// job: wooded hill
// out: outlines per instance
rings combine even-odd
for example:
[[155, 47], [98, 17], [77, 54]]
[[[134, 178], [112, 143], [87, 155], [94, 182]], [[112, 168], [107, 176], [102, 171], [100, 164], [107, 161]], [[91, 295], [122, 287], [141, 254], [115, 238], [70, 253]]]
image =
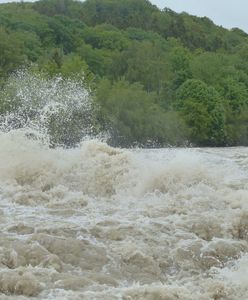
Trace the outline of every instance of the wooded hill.
[[[237, 28], [228, 30], [214, 24], [210, 19], [192, 16], [186, 13], [178, 14], [169, 9], [160, 10], [146, 0], [87, 0], [83, 2], [68, 0], [44, 0], [32, 3], [16, 3], [0, 4], [0, 82], [3, 89], [11, 73], [24, 66], [35, 72], [52, 77], [59, 74], [65, 78], [84, 77], [85, 83], [91, 88], [94, 101], [100, 105], [100, 112], [97, 118], [101, 126], [107, 126], [112, 133], [111, 143], [117, 145], [130, 146], [138, 143], [145, 146], [152, 145], [162, 146], [167, 145], [230, 146], [237, 145], [248, 145], [248, 34]], [[7, 109], [2, 96], [0, 106], [0, 113], [5, 114]]]

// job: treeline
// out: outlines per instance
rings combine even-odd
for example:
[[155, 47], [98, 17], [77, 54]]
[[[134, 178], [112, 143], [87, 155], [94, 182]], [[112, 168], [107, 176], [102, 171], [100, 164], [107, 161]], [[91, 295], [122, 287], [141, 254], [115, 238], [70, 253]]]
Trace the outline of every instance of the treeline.
[[85, 83], [91, 88], [94, 100], [101, 108], [97, 118], [101, 126], [111, 131], [111, 144], [129, 146], [137, 144], [147, 146], [180, 145], [221, 146], [248, 145], [248, 35], [240, 29], [227, 30], [214, 24], [210, 19], [191, 16], [185, 13], [178, 14], [166, 8], [162, 11], [146, 0], [87, 0], [83, 2], [68, 0], [42, 0], [34, 3], [12, 3], [0, 5], [0, 83], [3, 88], [9, 75], [14, 71], [24, 66], [29, 67], [32, 71], [52, 77], [59, 74], [65, 78], [84, 78]]

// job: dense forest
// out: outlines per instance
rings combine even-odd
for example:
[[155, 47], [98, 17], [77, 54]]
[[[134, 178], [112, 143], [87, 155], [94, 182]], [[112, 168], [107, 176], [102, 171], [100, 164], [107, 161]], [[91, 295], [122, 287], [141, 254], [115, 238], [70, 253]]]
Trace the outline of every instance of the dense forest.
[[[84, 84], [90, 89], [92, 98], [99, 109], [96, 116], [97, 128], [108, 129], [111, 133], [110, 144], [125, 146], [139, 145], [148, 146], [163, 146], [167, 145], [180, 146], [188, 145], [207, 146], [225, 146], [248, 145], [248, 34], [237, 28], [228, 30], [214, 24], [210, 19], [192, 16], [186, 13], [178, 14], [167, 8], [161, 10], [146, 0], [87, 0], [83, 2], [70, 0], [43, 0], [32, 3], [9, 3], [0, 5], [0, 114], [5, 114], [17, 108], [6, 100], [6, 87], [13, 72], [24, 67], [32, 72], [48, 78], [62, 76], [65, 80], [69, 78], [83, 78]], [[83, 121], [77, 115], [77, 122]]]

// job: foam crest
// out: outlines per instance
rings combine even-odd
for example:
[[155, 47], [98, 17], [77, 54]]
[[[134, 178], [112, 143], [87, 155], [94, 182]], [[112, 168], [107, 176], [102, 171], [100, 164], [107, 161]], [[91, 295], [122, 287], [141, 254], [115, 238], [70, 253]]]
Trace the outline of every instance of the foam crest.
[[147, 160], [143, 161], [144, 168], [141, 171], [142, 180], [139, 186], [140, 191], [144, 193], [170, 193], [177, 192], [180, 190], [185, 190], [193, 186], [196, 186], [201, 184], [214, 187], [219, 178], [221, 181], [221, 173], [216, 170], [212, 173], [209, 169], [208, 163], [204, 162], [201, 155], [193, 150], [189, 151], [185, 150], [186, 151], [172, 151], [168, 153], [168, 157], [165, 157], [163, 161], [158, 163], [154, 161], [151, 165]]
[[31, 297], [38, 299], [73, 299], [172, 300], [247, 299], [248, 208], [247, 204], [248, 188], [247, 157], [247, 148], [223, 149], [134, 149], [130, 150], [114, 148], [92, 137], [92, 125], [94, 128], [94, 109], [87, 90], [77, 82], [43, 78], [18, 72], [10, 80], [0, 97], [5, 93], [5, 113], [1, 116], [0, 151], [0, 290], [3, 299], [24, 299]]
[[36, 140], [31, 139], [26, 136], [26, 132], [18, 131], [19, 130], [0, 134], [0, 141], [2, 146], [0, 150], [0, 156], [2, 163], [0, 167], [0, 177], [3, 184], [3, 189], [5, 184], [12, 185], [13, 190], [7, 190], [20, 204], [22, 201], [22, 195], [26, 202], [28, 197], [32, 197], [33, 204], [37, 201], [44, 199], [56, 201], [57, 196], [63, 202], [61, 198], [66, 197], [70, 200], [70, 193], [75, 200], [75, 196], [81, 198], [83, 194], [99, 196], [111, 196], [117, 193], [119, 183], [128, 179], [126, 178], [129, 168], [129, 154], [125, 151], [112, 148], [103, 143], [96, 141], [89, 141], [82, 142], [80, 146], [74, 149], [68, 150], [60, 148], [52, 149]]

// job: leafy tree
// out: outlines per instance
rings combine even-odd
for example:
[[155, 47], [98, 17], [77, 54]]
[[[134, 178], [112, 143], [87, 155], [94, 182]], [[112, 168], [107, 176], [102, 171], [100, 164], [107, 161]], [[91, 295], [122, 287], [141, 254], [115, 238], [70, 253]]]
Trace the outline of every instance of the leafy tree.
[[81, 56], [71, 54], [71, 55], [65, 57], [63, 61], [63, 63], [60, 69], [60, 72], [63, 77], [68, 78], [83, 78], [85, 83], [86, 83], [89, 87], [92, 82], [94, 78], [94, 76], [89, 69], [89, 68], [86, 62], [79, 57]]
[[10, 72], [14, 70], [20, 65], [25, 63], [26, 61], [26, 57], [24, 54], [24, 44], [22, 40], [21, 39], [20, 35], [16, 35], [15, 33], [11, 33], [7, 32], [4, 28], [0, 28], [0, 51], [1, 55], [0, 64], [0, 77], [6, 77]]
[[209, 144], [214, 146], [223, 145], [225, 141], [225, 113], [220, 96], [214, 88], [208, 86], [200, 80], [190, 79], [185, 82], [178, 90], [176, 106], [181, 111], [183, 116], [191, 131], [191, 140], [195, 143], [201, 145], [205, 145]]
[[248, 125], [247, 127], [248, 121], [248, 110], [247, 106], [243, 108], [243, 109], [239, 114], [235, 114], [235, 118], [233, 118], [233, 114], [230, 110], [227, 115], [227, 123], [226, 127], [227, 131], [227, 140], [226, 144], [229, 146], [237, 146], [241, 145], [246, 146], [248, 145]]
[[121, 29], [125, 29], [129, 27], [136, 27], [140, 28], [149, 29], [151, 21], [152, 21], [151, 16], [153, 12], [159, 11], [157, 7], [153, 5], [147, 0], [135, 0], [137, 1], [129, 0], [87, 0], [83, 3], [84, 17], [85, 22], [89, 25], [94, 25], [104, 23], [108, 23], [113, 25]]
[[[160, 10], [147, 0], [87, 0], [83, 2], [71, 0], [42, 0], [31, 3], [8, 3], [0, 5], [0, 88], [6, 87], [6, 81], [10, 74], [23, 67], [32, 68], [33, 72], [42, 72], [47, 79], [58, 76], [70, 81], [84, 79], [96, 95], [96, 101], [102, 105], [100, 120], [104, 125], [104, 118], [116, 131], [116, 144], [133, 145], [136, 141], [147, 145], [149, 140], [161, 145], [168, 144], [183, 144], [186, 139], [197, 145], [211, 146], [247, 144], [248, 86], [248, 62], [247, 47], [248, 35], [238, 28], [228, 30], [216, 25], [208, 18], [201, 18], [184, 13], [179, 14], [167, 8]], [[59, 127], [66, 115], [61, 114], [60, 124], [53, 119], [53, 129]], [[0, 112], [5, 111], [6, 103], [1, 93]], [[80, 123], [80, 115], [75, 120]]]
[[129, 48], [129, 49], [121, 53], [113, 62], [112, 67], [114, 76], [119, 77], [124, 76], [128, 81], [132, 83], [139, 82], [144, 86], [145, 90], [149, 92], [154, 91], [160, 93], [163, 87], [164, 82], [169, 79], [170, 73], [167, 56], [157, 45], [150, 42], [133, 42]]
[[243, 109], [245, 107], [248, 105], [248, 90], [244, 83], [237, 81], [232, 78], [228, 78], [224, 80], [222, 87], [222, 94], [223, 96], [227, 101], [233, 113], [240, 113]]
[[122, 80], [117, 82], [112, 85], [111, 82], [105, 79], [100, 84], [97, 91], [97, 101], [102, 105], [103, 113], [108, 120], [108, 124], [110, 124], [110, 131], [114, 131], [114, 143], [126, 145], [131, 145], [138, 142], [142, 145], [156, 144], [159, 145], [179, 144], [186, 140], [186, 129], [184, 123], [176, 113], [170, 112], [165, 113], [156, 103], [156, 95], [152, 93], [146, 93], [140, 84], [130, 84], [127, 82]]
[[190, 58], [190, 53], [186, 48], [182, 47], [173, 47], [170, 53], [170, 61], [172, 72], [174, 73], [173, 84], [174, 88], [176, 89], [184, 82], [188, 79], [192, 78], [192, 74], [190, 65], [190, 61], [191, 57]]

